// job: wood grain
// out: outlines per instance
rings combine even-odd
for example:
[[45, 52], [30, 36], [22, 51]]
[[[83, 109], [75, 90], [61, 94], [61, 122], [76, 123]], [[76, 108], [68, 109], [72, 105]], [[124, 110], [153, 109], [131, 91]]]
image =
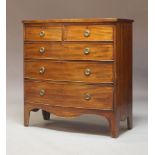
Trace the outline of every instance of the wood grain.
[[[132, 128], [132, 24], [130, 23], [121, 23], [117, 24], [117, 35], [116, 40], [117, 38], [116, 45], [116, 56], [117, 64], [116, 68], [117, 80], [119, 84], [116, 87], [116, 96], [117, 110], [118, 110], [120, 114], [121, 120], [126, 120], [127, 118], [128, 124], [128, 128]], [[121, 65], [124, 64], [126, 65]]]
[[[50, 59], [69, 60], [113, 60], [113, 44], [111, 43], [70, 43], [62, 43], [56, 42], [58, 43], [48, 42], [37, 42], [33, 43], [25, 43], [24, 49], [25, 59]], [[89, 48], [90, 49], [90, 53], [86, 55], [85, 53], [84, 55], [84, 50], [85, 48]], [[45, 51], [44, 53], [40, 53], [40, 51], [39, 51], [41, 47], [44, 47]]]
[[[27, 126], [29, 125], [30, 112], [42, 109], [44, 119], [47, 120], [50, 118], [50, 113], [63, 117], [73, 117], [85, 114], [96, 114], [107, 118], [109, 124], [110, 132], [112, 137], [118, 137], [120, 126], [120, 121], [127, 120], [127, 128], [132, 129], [132, 24], [133, 20], [112, 18], [104, 19], [64, 19], [42, 20], [23, 20], [24, 26], [24, 125]], [[91, 73], [88, 77], [84, 73], [85, 69], [91, 69]], [[90, 48], [90, 53], [85, 55], [83, 52], [84, 48]], [[85, 30], [89, 30], [90, 35], [86, 37], [83, 33]], [[41, 54], [38, 50], [42, 47], [45, 47], [45, 52]], [[40, 38], [39, 34], [41, 31], [45, 31], [45, 36]], [[43, 74], [39, 73], [41, 67], [46, 68]], [[43, 89], [44, 94], [40, 97], [40, 90]]]
[[[66, 41], [113, 41], [113, 27], [111, 26], [95, 25], [91, 26], [93, 25], [88, 25], [84, 26], [65, 26], [64, 39]], [[86, 30], [89, 30], [90, 32], [90, 36], [88, 37], [86, 37], [83, 35]]]
[[[90, 109], [97, 109], [112, 110], [113, 102], [113, 87], [110, 87], [98, 85], [94, 85], [76, 84], [56, 83], [38, 82], [37, 82], [25, 81], [25, 102], [31, 103], [33, 104], [37, 103], [44, 104], [53, 105], [57, 105], [65, 107], [76, 107]], [[39, 92], [40, 92], [41, 88], [45, 90], [45, 94], [44, 96], [40, 96]], [[91, 95], [91, 99], [89, 100], [85, 100], [85, 96], [86, 94], [90, 94]]]
[[36, 23], [34, 24], [39, 23], [86, 23], [84, 22], [89, 23], [94, 23], [98, 22], [96, 23], [101, 23], [105, 24], [109, 22], [115, 23], [118, 22], [133, 22], [133, 20], [129, 19], [112, 18], [81, 18], [77, 19], [73, 18], [75, 19], [56, 19], [40, 20], [23, 20], [23, 23], [27, 24], [25, 23], [27, 23], [31, 24], [29, 23]]
[[[38, 79], [52, 80], [63, 81], [80, 81], [96, 83], [104, 83], [108, 82], [112, 83], [113, 81], [113, 63], [93, 62], [84, 62], [68, 61], [69, 62], [63, 61], [49, 61], [45, 60], [39, 61], [35, 61], [29, 60], [31, 61], [25, 61], [25, 78]], [[91, 70], [91, 74], [88, 76], [85, 75], [85, 71], [86, 69], [90, 69]], [[39, 74], [40, 68], [44, 66], [45, 70], [44, 74]]]
[[[26, 26], [25, 29], [25, 41], [61, 41], [62, 39], [62, 30], [60, 26], [54, 26], [42, 27], [38, 27]], [[43, 31], [45, 32], [45, 36], [44, 37], [40, 37], [39, 33], [41, 33], [39, 32]]]

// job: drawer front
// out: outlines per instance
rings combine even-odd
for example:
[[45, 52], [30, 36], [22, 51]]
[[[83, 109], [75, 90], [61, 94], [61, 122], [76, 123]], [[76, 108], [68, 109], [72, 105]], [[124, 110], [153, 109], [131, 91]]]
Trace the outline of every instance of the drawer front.
[[25, 27], [25, 41], [61, 41], [62, 39], [62, 28], [59, 26], [50, 26], [48, 27]]
[[53, 83], [39, 82], [35, 82], [25, 81], [25, 102], [27, 102], [33, 104], [37, 104], [35, 103], [41, 104], [62, 106], [67, 107], [84, 108], [91, 109], [95, 109], [112, 110], [113, 106], [113, 87], [109, 87], [100, 85], [87, 85], [81, 84]]
[[111, 26], [93, 25], [95, 26], [90, 25], [92, 26], [66, 26], [65, 29], [65, 34], [64, 39], [67, 41], [113, 41], [113, 27]]
[[43, 79], [48, 80], [67, 81], [77, 81], [92, 82], [96, 83], [96, 82], [100, 83], [101, 82], [105, 83], [108, 82], [113, 82], [113, 63], [93, 62], [83, 62], [67, 61], [69, 62], [63, 61], [48, 61], [42, 60], [44, 61], [26, 61], [25, 64], [25, 76], [26, 78]]
[[31, 58], [38, 59], [38, 58], [42, 59], [47, 58], [51, 59], [78, 60], [113, 60], [113, 44], [106, 44], [92, 43], [94, 44], [86, 43], [64, 43], [66, 44], [58, 43], [37, 43], [29, 44], [31, 43], [26, 43], [24, 47], [25, 53], [25, 58]]

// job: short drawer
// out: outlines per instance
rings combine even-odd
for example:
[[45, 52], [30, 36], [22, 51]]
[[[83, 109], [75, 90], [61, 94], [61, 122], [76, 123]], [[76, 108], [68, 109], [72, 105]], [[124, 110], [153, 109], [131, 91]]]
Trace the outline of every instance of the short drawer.
[[85, 62], [65, 61], [56, 61], [42, 60], [40, 61], [25, 61], [25, 78], [38, 79], [47, 80], [66, 81], [80, 81], [98, 83], [102, 83], [113, 82], [113, 63], [92, 62]]
[[76, 84], [66, 83], [56, 83], [38, 82], [34, 81], [34, 82], [29, 81], [25, 81], [25, 102], [33, 104], [44, 104], [54, 106], [72, 107], [77, 108], [95, 109], [112, 110], [113, 108], [113, 87], [108, 86], [96, 85], [90, 85], [80, 84], [74, 83]]
[[65, 27], [65, 31], [64, 40], [69, 41], [113, 41], [113, 27], [111, 26], [103, 25], [105, 26], [101, 25], [90, 25], [86, 26], [67, 26]]
[[25, 29], [25, 41], [61, 41], [62, 39], [62, 28], [60, 26], [56, 26], [40, 27], [26, 26]]
[[25, 58], [29, 59], [33, 58], [34, 59], [51, 59], [78, 60], [113, 60], [113, 44], [107, 43], [108, 44], [94, 43], [62, 43], [38, 43], [34, 42], [36, 43], [25, 43], [24, 48]]

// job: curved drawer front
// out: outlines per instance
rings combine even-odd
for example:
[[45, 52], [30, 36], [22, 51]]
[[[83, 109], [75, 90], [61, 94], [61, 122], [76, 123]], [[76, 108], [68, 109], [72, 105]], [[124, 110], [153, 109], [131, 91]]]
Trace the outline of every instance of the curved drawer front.
[[25, 27], [25, 41], [61, 41], [62, 39], [62, 28], [59, 26], [54, 26], [42, 27], [38, 27], [29, 26]]
[[39, 59], [52, 59], [71, 60], [113, 60], [113, 45], [111, 44], [88, 43], [63, 43], [65, 44], [59, 43], [36, 43], [32, 44], [30, 43], [26, 43], [24, 47], [25, 54], [25, 58], [27, 58], [32, 59], [30, 58]]
[[113, 28], [112, 26], [104, 25], [105, 26], [101, 25], [93, 25], [79, 26], [75, 25], [77, 26], [65, 26], [65, 30], [64, 39], [66, 41], [113, 41]]
[[25, 78], [41, 79], [46, 80], [66, 81], [82, 81], [87, 82], [100, 83], [113, 82], [113, 63], [93, 62], [85, 62], [65, 61], [51, 61], [43, 60], [41, 61], [25, 61]]
[[64, 83], [57, 83], [37, 82], [25, 81], [25, 102], [31, 103], [31, 104], [35, 103], [34, 104], [38, 103], [39, 104], [54, 105], [68, 107], [82, 108], [93, 109], [97, 109], [112, 110], [113, 106], [113, 87], [109, 87], [100, 85], [96, 85], [74, 84], [68, 83], [70, 84]]

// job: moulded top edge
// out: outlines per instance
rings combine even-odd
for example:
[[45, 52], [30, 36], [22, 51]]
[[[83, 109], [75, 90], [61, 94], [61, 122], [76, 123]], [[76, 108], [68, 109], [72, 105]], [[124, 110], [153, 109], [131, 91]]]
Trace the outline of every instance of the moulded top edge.
[[64, 22], [68, 23], [77, 22], [77, 23], [84, 22], [102, 22], [100, 23], [105, 22], [133, 22], [133, 21], [132, 19], [128, 19], [112, 18], [86, 18], [88, 19], [82, 18], [78, 18], [80, 19], [56, 19], [40, 20], [24, 20], [21, 22], [26, 23], [64, 23]]

